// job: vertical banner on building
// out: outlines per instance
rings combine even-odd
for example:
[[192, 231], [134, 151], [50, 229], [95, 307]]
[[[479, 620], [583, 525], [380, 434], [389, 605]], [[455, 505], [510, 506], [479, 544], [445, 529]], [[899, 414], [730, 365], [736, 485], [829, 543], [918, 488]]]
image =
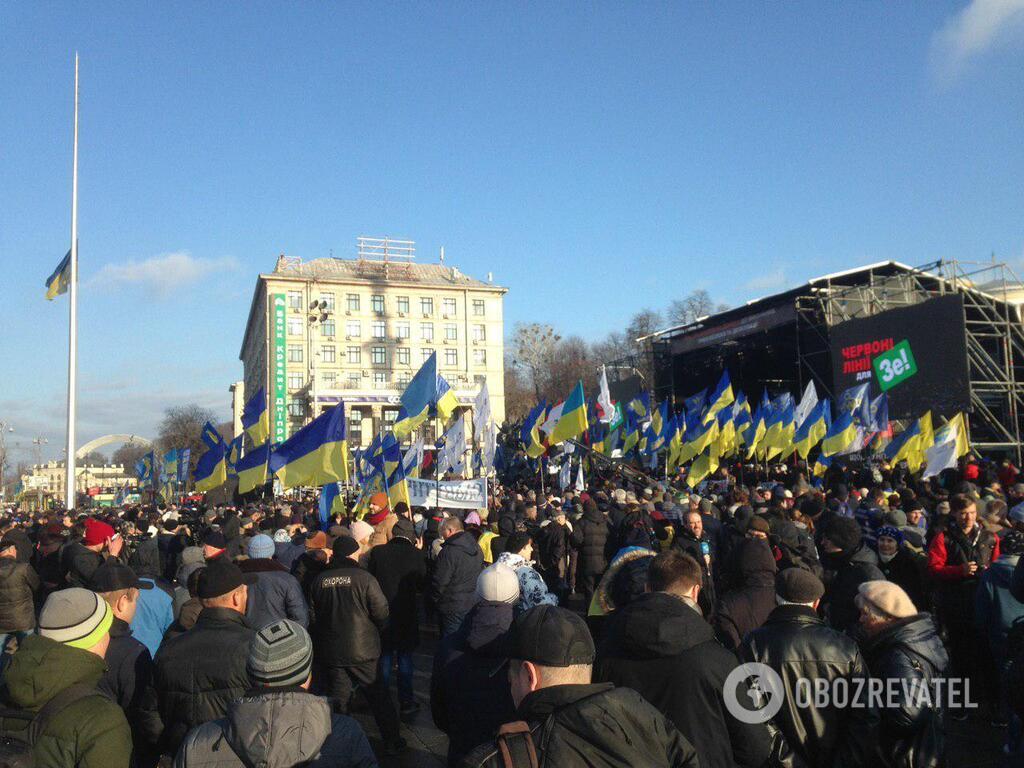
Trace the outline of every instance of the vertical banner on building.
[[288, 438], [287, 429], [286, 346], [286, 295], [274, 293], [271, 297], [271, 373], [272, 441], [276, 443], [284, 442]]

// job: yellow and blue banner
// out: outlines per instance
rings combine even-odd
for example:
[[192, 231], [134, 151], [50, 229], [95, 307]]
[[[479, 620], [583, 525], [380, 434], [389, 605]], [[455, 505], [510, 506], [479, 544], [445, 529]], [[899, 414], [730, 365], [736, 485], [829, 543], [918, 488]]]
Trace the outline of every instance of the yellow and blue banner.
[[728, 370], [724, 370], [716, 387], [708, 399], [708, 407], [704, 414], [703, 419], [706, 423], [714, 419], [718, 412], [727, 406], [734, 402], [734, 396], [729, 375]]
[[245, 405], [241, 418], [243, 429], [250, 437], [253, 445], [261, 445], [269, 440], [269, 411], [267, 405], [265, 388], [261, 387]]
[[854, 412], [845, 410], [832, 424], [823, 440], [821, 452], [823, 456], [830, 457], [847, 452], [857, 439], [859, 434], [857, 425], [854, 420]]
[[827, 398], [818, 401], [807, 417], [797, 430], [792, 442], [801, 458], [806, 461], [810, 452], [827, 434], [830, 423], [830, 417], [829, 400]]
[[54, 271], [45, 281], [44, 286], [46, 289], [45, 298], [52, 301], [57, 296], [66, 293], [70, 282], [71, 264], [71, 252], [70, 249], [59, 263]]
[[238, 493], [246, 493], [265, 484], [267, 479], [267, 470], [271, 449], [269, 441], [249, 450], [235, 465], [235, 469], [238, 479]]
[[322, 486], [330, 482], [348, 481], [348, 449], [346, 441], [345, 403], [340, 403], [322, 414], [274, 449], [269, 460], [269, 469], [280, 481], [284, 489], [300, 486]]
[[199, 460], [193, 475], [195, 489], [199, 492], [206, 492], [214, 489], [225, 483], [227, 479], [226, 452], [226, 445], [222, 442], [217, 445], [209, 448]]
[[569, 439], [574, 439], [587, 431], [588, 425], [586, 404], [581, 380], [576, 385], [565, 402], [558, 422], [548, 438], [549, 445], [557, 445]]
[[445, 420], [451, 415], [457, 405], [457, 401], [446, 380], [438, 373], [436, 353], [435, 351], [423, 364], [410, 382], [400, 399], [401, 405], [397, 419], [392, 429], [395, 436], [400, 439], [408, 435], [422, 424], [434, 411]]
[[209, 448], [213, 448], [219, 445], [224, 445], [224, 439], [216, 428], [211, 422], [207, 421], [202, 428], [201, 439]]

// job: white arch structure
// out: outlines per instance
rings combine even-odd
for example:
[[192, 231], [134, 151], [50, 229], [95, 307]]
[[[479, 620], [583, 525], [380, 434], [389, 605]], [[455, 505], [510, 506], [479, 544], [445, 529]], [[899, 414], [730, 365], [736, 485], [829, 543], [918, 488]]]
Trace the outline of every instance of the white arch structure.
[[81, 458], [85, 456], [89, 453], [105, 445], [113, 443], [123, 443], [134, 442], [146, 447], [152, 447], [152, 440], [135, 435], [123, 434], [112, 434], [99, 437], [87, 443], [77, 450], [75, 454], [76, 458]]

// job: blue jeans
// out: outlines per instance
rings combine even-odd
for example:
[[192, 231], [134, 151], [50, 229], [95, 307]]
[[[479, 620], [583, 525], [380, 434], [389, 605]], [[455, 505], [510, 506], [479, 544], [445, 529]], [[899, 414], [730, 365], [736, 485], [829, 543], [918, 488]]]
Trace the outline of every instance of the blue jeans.
[[412, 652], [394, 651], [383, 651], [380, 660], [380, 677], [385, 688], [389, 688], [392, 669], [396, 656], [398, 667], [398, 696], [400, 704], [410, 704], [414, 702], [413, 685], [413, 676], [414, 672], [413, 657]]

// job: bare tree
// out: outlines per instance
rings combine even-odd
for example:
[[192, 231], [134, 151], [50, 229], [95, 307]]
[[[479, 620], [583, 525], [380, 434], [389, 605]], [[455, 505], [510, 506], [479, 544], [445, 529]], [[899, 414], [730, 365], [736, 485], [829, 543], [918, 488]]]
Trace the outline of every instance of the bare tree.
[[549, 386], [557, 348], [561, 338], [550, 325], [535, 323], [526, 324], [519, 323], [514, 328], [511, 347], [513, 366], [523, 370], [527, 383], [533, 388], [536, 399], [540, 399]]
[[158, 433], [158, 446], [161, 451], [189, 448], [191, 452], [190, 468], [194, 469], [196, 461], [205, 451], [206, 447], [201, 438], [203, 426], [208, 421], [213, 423], [215, 416], [213, 412], [196, 404], [190, 404], [167, 408]]
[[111, 463], [122, 465], [129, 472], [134, 471], [135, 464], [151, 449], [139, 443], [131, 442], [126, 442], [116, 449], [111, 458]]
[[82, 466], [101, 466], [108, 463], [108, 458], [103, 453], [96, 451], [91, 451], [84, 456], [77, 458], [77, 463]]
[[637, 370], [649, 390], [654, 388], [654, 377], [653, 340], [650, 336], [663, 326], [662, 316], [656, 310], [644, 309], [634, 315], [626, 330], [627, 339], [630, 344], [631, 350], [628, 364], [633, 366]]
[[670, 305], [668, 312], [669, 321], [674, 324], [681, 325], [690, 324], [705, 316], [728, 309], [727, 305], [714, 302], [708, 292], [703, 289], [697, 289], [688, 296], [680, 300], [674, 300]]
[[504, 372], [504, 388], [506, 421], [516, 421], [525, 417], [530, 409], [536, 404], [536, 398], [534, 390], [526, 381], [522, 369], [514, 365], [511, 359], [511, 352], [508, 352]]

